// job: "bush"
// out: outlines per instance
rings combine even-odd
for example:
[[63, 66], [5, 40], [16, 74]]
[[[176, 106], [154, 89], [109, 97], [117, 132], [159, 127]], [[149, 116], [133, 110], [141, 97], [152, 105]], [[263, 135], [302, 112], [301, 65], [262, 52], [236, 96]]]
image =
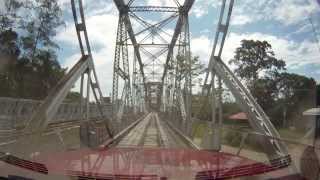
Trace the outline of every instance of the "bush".
[[224, 143], [231, 146], [235, 147], [239, 147], [241, 140], [242, 137], [240, 133], [233, 131], [230, 131], [226, 132], [223, 138], [223, 143]]

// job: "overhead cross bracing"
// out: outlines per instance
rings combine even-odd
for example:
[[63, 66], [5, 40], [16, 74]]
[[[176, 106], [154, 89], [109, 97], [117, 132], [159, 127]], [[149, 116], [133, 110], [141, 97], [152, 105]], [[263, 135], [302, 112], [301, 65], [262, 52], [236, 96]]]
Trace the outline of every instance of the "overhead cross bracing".
[[[195, 0], [185, 0], [184, 2], [174, 1], [173, 6], [145, 6], [137, 1], [133, 0], [126, 3], [122, 0], [116, 0], [114, 1], [119, 11], [119, 17], [114, 64], [113, 87], [112, 101], [113, 103], [113, 117], [121, 119], [125, 107], [132, 106], [136, 109], [147, 109], [142, 107], [147, 107], [159, 110], [161, 104], [165, 104], [160, 108], [173, 108], [173, 106], [179, 107], [185, 119], [190, 117], [189, 111], [191, 102], [191, 79], [190, 70], [187, 70], [190, 65], [190, 42], [189, 31], [188, 14]], [[133, 59], [129, 58], [128, 53], [131, 46], [133, 49]], [[133, 65], [132, 72], [133, 76], [130, 76], [129, 67], [131, 61]], [[183, 63], [186, 69], [183, 70], [180, 64]], [[184, 59], [178, 62], [177, 57]], [[138, 101], [137, 97], [144, 100]], [[169, 91], [165, 86], [171, 88]]]

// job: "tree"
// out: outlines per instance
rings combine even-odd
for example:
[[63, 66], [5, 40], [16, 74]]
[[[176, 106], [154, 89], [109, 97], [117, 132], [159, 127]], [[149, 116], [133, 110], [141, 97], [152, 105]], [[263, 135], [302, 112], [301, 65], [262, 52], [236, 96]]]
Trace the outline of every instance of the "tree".
[[17, 58], [20, 54], [20, 50], [18, 46], [18, 34], [10, 29], [11, 30], [2, 31], [4, 32], [0, 33], [0, 51], [1, 57], [6, 56], [14, 57]]
[[4, 6], [3, 8], [1, 13], [0, 11], [0, 33], [9, 29], [10, 29], [14, 28], [18, 21], [16, 20], [19, 18], [19, 20], [24, 20], [20, 18], [22, 18], [17, 15], [18, 8], [19, 10], [23, 5], [23, 3], [17, 0], [7, 0], [4, 2]]
[[[291, 119], [291, 125], [293, 120], [300, 116], [306, 109], [314, 107], [316, 99], [316, 83], [314, 79], [299, 75], [285, 72], [280, 74], [277, 80], [276, 80], [279, 91], [279, 97], [278, 102], [283, 105], [285, 115], [284, 121], [288, 121], [285, 119]], [[288, 122], [283, 122], [283, 126], [288, 126]]]
[[316, 83], [314, 79], [312, 78], [308, 78], [304, 76], [285, 72], [280, 74], [277, 80], [277, 84], [279, 91], [280, 95], [279, 93], [281, 99], [285, 99], [287, 101], [286, 104], [289, 105], [297, 104], [298, 103], [302, 100], [310, 96], [312, 96], [314, 100], [314, 98], [316, 89]]
[[8, 30], [1, 33], [0, 34], [0, 85], [1, 83], [0, 90], [0, 94], [4, 95], [5, 96], [10, 96], [12, 92], [14, 86], [15, 80], [13, 79], [14, 67], [20, 53], [20, 50], [17, 43], [18, 38], [18, 34], [12, 30]]
[[69, 102], [70, 102], [73, 103], [71, 102], [78, 103], [79, 102], [81, 98], [81, 94], [78, 92], [70, 91], [67, 95], [66, 100], [64, 101]]
[[264, 109], [275, 125], [287, 126], [291, 122], [292, 125], [293, 119], [297, 119], [300, 117], [303, 110], [314, 105], [315, 87], [316, 83], [314, 79], [299, 75], [285, 72], [285, 61], [276, 58], [271, 45], [265, 41], [243, 40], [241, 42], [241, 47], [237, 48], [233, 59], [228, 63], [236, 65], [235, 74], [245, 81], [251, 92], [256, 99], [258, 103]]
[[[190, 67], [191, 73], [191, 77], [192, 85], [194, 85], [197, 81], [198, 80], [197, 77], [198, 77], [205, 72], [205, 65], [200, 61], [199, 56], [191, 56], [191, 69]], [[186, 59], [186, 57], [177, 55], [179, 56], [176, 57], [178, 68], [178, 69], [180, 76], [179, 78], [182, 79], [185, 77], [189, 70], [188, 65]]]
[[265, 78], [257, 79], [257, 80], [253, 82], [253, 87], [256, 89], [252, 89], [252, 95], [257, 98], [256, 99], [259, 105], [264, 109], [269, 109], [269, 107], [273, 107], [276, 103], [276, 101], [278, 94], [277, 83], [273, 78], [267, 77], [263, 77]]
[[[8, 73], [3, 75], [0, 80], [2, 84], [0, 91], [0, 96], [18, 97], [22, 98], [43, 99], [48, 93], [52, 86], [54, 86], [65, 73], [65, 69], [61, 68], [58, 62], [56, 52], [58, 46], [52, 40], [56, 33], [56, 29], [62, 24], [61, 14], [61, 10], [56, 0], [41, 0], [27, 1], [9, 0], [5, 2], [4, 13], [1, 12], [0, 17], [0, 54], [1, 60], [5, 58], [12, 66]], [[22, 13], [25, 16], [22, 18], [17, 15]]]
[[237, 47], [234, 58], [229, 61], [229, 64], [233, 64], [236, 65], [235, 74], [241, 78], [247, 81], [249, 86], [263, 74], [266, 75], [270, 75], [277, 74], [279, 71], [284, 70], [286, 65], [284, 61], [276, 58], [271, 46], [267, 41], [251, 40], [241, 40], [241, 47]]
[[241, 46], [236, 49], [234, 58], [229, 61], [229, 64], [233, 64], [236, 65], [235, 74], [239, 76], [243, 80], [244, 80], [253, 95], [256, 99], [258, 103], [265, 111], [270, 111], [271, 107], [275, 107], [278, 94], [277, 83], [275, 80], [280, 73], [284, 70], [286, 65], [284, 61], [276, 58], [271, 45], [267, 41], [251, 40], [241, 40]]
[[21, 38], [23, 46], [25, 51], [24, 56], [32, 60], [36, 54], [39, 46], [43, 49], [58, 48], [58, 45], [52, 41], [52, 37], [56, 35], [56, 28], [64, 24], [61, 18], [62, 14], [61, 10], [58, 4], [57, 0], [36, 0], [36, 2], [33, 6], [34, 12], [37, 16], [31, 20], [27, 22], [22, 23], [21, 27], [27, 30], [27, 34]]

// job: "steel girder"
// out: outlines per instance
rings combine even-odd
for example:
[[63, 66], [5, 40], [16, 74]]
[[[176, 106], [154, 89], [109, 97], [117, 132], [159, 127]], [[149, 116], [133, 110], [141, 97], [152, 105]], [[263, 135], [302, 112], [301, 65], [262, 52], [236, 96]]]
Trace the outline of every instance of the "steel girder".
[[194, 2], [194, 0], [185, 0], [184, 4], [180, 8], [179, 18], [174, 31], [171, 42], [170, 41], [168, 53], [166, 60], [165, 67], [162, 78], [162, 83], [164, 83], [164, 80], [168, 70], [169, 64], [173, 57], [173, 51], [179, 36], [181, 33], [181, 31], [185, 21], [184, 22], [185, 15], [188, 15], [189, 11], [191, 8]]
[[[186, 0], [181, 8], [180, 6], [179, 17], [175, 29], [173, 36], [169, 45], [168, 52], [166, 60], [164, 67], [164, 71], [161, 79], [163, 88], [169, 88], [167, 89], [162, 89], [162, 93], [164, 97], [160, 98], [163, 100], [163, 106], [165, 110], [170, 109], [171, 114], [176, 112], [174, 111], [178, 111], [183, 120], [184, 130], [187, 130], [190, 125], [191, 121], [191, 105], [192, 95], [191, 74], [190, 39], [189, 28], [188, 13], [194, 2], [194, 0]], [[177, 43], [178, 40], [178, 54], [177, 58], [173, 57], [174, 55], [174, 49]], [[178, 57], [182, 58], [182, 62], [179, 62]], [[183, 64], [183, 67], [180, 65]], [[180, 85], [183, 84], [183, 87]]]
[[158, 6], [131, 6], [130, 9], [131, 12], [179, 12], [179, 8], [177, 7], [172, 7], [166, 6], [168, 7]]
[[[246, 112], [249, 118], [250, 125], [257, 131], [266, 137], [261, 139], [261, 144], [267, 152], [267, 155], [270, 160], [288, 155], [287, 146], [282, 142], [277, 140], [280, 139], [279, 134], [273, 125], [268, 117], [247, 88], [243, 85], [228, 67], [224, 63], [221, 59], [221, 56], [225, 39], [228, 31], [228, 28], [232, 11], [234, 0], [229, 0], [228, 6], [227, 0], [223, 0], [219, 21], [215, 38], [212, 52], [209, 63], [209, 66], [204, 84], [204, 88], [203, 92], [209, 90], [205, 87], [209, 87], [212, 85], [213, 91], [214, 87], [214, 81], [211, 81], [211, 85], [207, 86], [207, 81], [210, 73], [212, 78], [217, 75], [221, 78], [226, 86], [230, 89], [236, 100], [244, 112]], [[224, 12], [226, 8], [226, 4], [228, 8], [226, 15]], [[219, 36], [222, 36], [221, 40], [219, 42]], [[219, 123], [215, 123], [215, 125], [219, 126]], [[219, 47], [219, 50], [217, 51], [216, 47]], [[228, 16], [225, 18], [223, 17]]]
[[[133, 1], [131, 1], [127, 4], [122, 0], [113, 0], [119, 11], [119, 17], [124, 19], [131, 44], [134, 49], [134, 58], [140, 68], [140, 72], [134, 72], [133, 77], [133, 85], [132, 89], [135, 96], [142, 91], [136, 82], [139, 80], [139, 76], [141, 76], [143, 81], [145, 101], [151, 103], [151, 95], [152, 88], [147, 88], [152, 84], [156, 83], [158, 85], [151, 85], [158, 87], [160, 96], [157, 99], [158, 102], [162, 102], [162, 105], [157, 104], [157, 108], [161, 107], [164, 110], [170, 110], [174, 107], [176, 108], [184, 121], [186, 126], [191, 116], [191, 96], [192, 98], [191, 71], [190, 40], [188, 14], [195, 0], [187, 0], [181, 5], [177, 2], [177, 7], [142, 6], [131, 6]], [[167, 18], [155, 24], [149, 23], [135, 14], [135, 12], [171, 12], [173, 14]], [[169, 43], [168, 41], [160, 35], [164, 32], [161, 28], [177, 17], [178, 17], [174, 33], [169, 35], [171, 39]], [[144, 28], [138, 32], [134, 33], [131, 26], [130, 17], [135, 19], [135, 21]], [[183, 58], [183, 68], [181, 65], [173, 56], [175, 48], [178, 48], [178, 55]], [[160, 38], [161, 42], [159, 43], [154, 43], [152, 39], [152, 43], [145, 42], [146, 39], [152, 38], [155, 35]], [[146, 50], [152, 46], [157, 47], [164, 46], [156, 53]], [[137, 36], [145, 33], [150, 33], [137, 43]], [[164, 62], [161, 62], [158, 58], [165, 53]], [[142, 63], [142, 55], [151, 61], [149, 63], [144, 60]], [[117, 86], [118, 79], [114, 79], [114, 87]], [[146, 82], [147, 77], [152, 77], [152, 81]], [[155, 76], [159, 78], [159, 84], [155, 80]], [[162, 74], [157, 71], [161, 68], [163, 68]], [[136, 103], [137, 99], [132, 99]], [[116, 59], [114, 63], [118, 63]], [[159, 66], [159, 68], [155, 68], [155, 66]], [[170, 71], [169, 75], [166, 74]], [[117, 68], [115, 71], [119, 71]]]
[[[183, 130], [187, 131], [190, 125], [191, 121], [191, 102], [192, 96], [191, 73], [191, 58], [189, 26], [188, 13], [194, 2], [193, 0], [186, 0], [181, 8], [180, 6], [179, 17], [171, 41], [169, 45], [168, 52], [161, 80], [162, 82], [162, 104], [164, 110], [170, 110], [171, 113], [179, 112], [180, 116], [183, 120]], [[178, 48], [177, 57], [173, 57], [174, 55], [174, 49], [177, 45]]]
[[191, 70], [190, 39], [189, 30], [188, 15], [186, 14], [182, 16], [183, 22], [183, 26], [181, 27], [181, 31], [179, 35], [179, 39], [178, 52], [177, 57], [171, 61], [169, 66], [174, 68], [169, 70], [170, 71], [169, 76], [174, 75], [173, 94], [172, 101], [174, 102], [172, 108], [179, 111], [179, 113], [183, 119], [185, 131], [190, 124], [191, 112], [191, 99], [192, 95], [191, 88], [192, 88], [191, 83]]
[[129, 33], [129, 37], [132, 43], [134, 48], [134, 52], [137, 58], [139, 65], [140, 72], [143, 79], [144, 88], [146, 89], [145, 82], [145, 77], [144, 72], [143, 65], [141, 57], [139, 50], [139, 47], [132, 28], [131, 22], [129, 17], [128, 12], [129, 9], [127, 4], [122, 0], [114, 0], [114, 2], [116, 5], [119, 11], [119, 15], [120, 17], [123, 16], [124, 23], [126, 24], [128, 35]]
[[[128, 40], [127, 35], [128, 37], [127, 26], [125, 16], [120, 16], [119, 19], [118, 23], [117, 36], [116, 44], [114, 61], [113, 78], [112, 105], [113, 103], [112, 110], [113, 118], [120, 120], [123, 114], [125, 106], [126, 107], [131, 107], [132, 103], [131, 89], [131, 85], [129, 69], [128, 45], [127, 40]], [[119, 85], [119, 77], [124, 81], [124, 85], [120, 101], [119, 101], [118, 97]]]
[[141, 76], [138, 74], [137, 59], [135, 55], [134, 57], [133, 66], [132, 83], [132, 97], [134, 112], [136, 114], [139, 112], [145, 112], [143, 108], [144, 100], [144, 90]]
[[[102, 117], [106, 122], [106, 127], [110, 137], [114, 136], [111, 131], [110, 124], [104, 116], [104, 114], [101, 105], [103, 102], [103, 98], [99, 83], [97, 77], [92, 56], [86, 28], [84, 13], [82, 4], [82, 0], [71, 0], [72, 10], [76, 29], [79, 42], [80, 49], [82, 57], [63, 78], [59, 82], [50, 92], [49, 94], [34, 114], [31, 119], [28, 123], [25, 130], [29, 132], [41, 133], [45, 130], [55, 114], [57, 113], [58, 108], [62, 103], [65, 98], [78, 79], [81, 79], [81, 107], [84, 107], [85, 109], [81, 108], [85, 119], [89, 120], [89, 107], [90, 89], [92, 90], [93, 96], [95, 99]], [[85, 74], [87, 76], [86, 91], [86, 99], [83, 98], [84, 78]]]
[[[186, 0], [182, 7], [177, 1], [177, 7], [146, 6], [132, 6], [133, 0], [129, 1], [127, 4], [122, 0], [113, 0], [119, 11], [119, 15], [120, 19], [123, 18], [123, 20], [126, 25], [127, 31], [129, 35], [129, 38], [134, 49], [134, 56], [135, 60], [139, 66], [140, 72], [134, 72], [132, 89], [134, 96], [137, 92], [144, 93], [145, 100], [147, 101], [148, 93], [148, 86], [146, 80], [147, 77], [152, 77], [152, 82], [159, 77], [159, 81], [161, 82], [161, 72], [159, 73], [159, 69], [163, 68], [163, 71], [166, 71], [166, 64], [164, 67], [165, 62], [161, 62], [158, 58], [165, 53], [169, 51], [173, 52], [173, 48], [177, 46], [176, 43], [176, 39], [180, 36], [182, 27], [185, 20], [184, 19], [188, 13], [194, 1], [195, 0]], [[172, 15], [161, 21], [155, 24], [149, 23], [145, 20], [136, 15], [135, 12], [167, 12], [172, 13]], [[168, 35], [172, 38], [172, 35], [165, 32], [162, 28], [169, 23], [179, 15], [180, 21], [177, 26], [175, 34], [170, 44], [166, 39], [162, 37], [161, 33]], [[137, 23], [144, 28], [138, 32], [133, 31], [131, 23], [130, 18], [133, 18]], [[138, 84], [136, 83], [140, 76], [142, 79], [142, 83], [144, 86], [144, 90], [138, 89]], [[156, 53], [148, 51], [147, 49], [153, 47], [162, 48]], [[144, 35], [144, 33], [150, 33], [140, 41], [140, 39], [138, 43], [136, 38], [140, 35]], [[160, 37], [161, 43], [154, 43], [153, 40], [154, 36]], [[114, 78], [114, 87], [113, 91], [115, 92], [117, 85], [118, 79]], [[152, 38], [152, 43], [148, 43], [143, 41]], [[113, 70], [118, 72], [118, 74], [123, 74], [118, 68]], [[160, 91], [162, 88], [163, 84], [164, 83], [160, 83]], [[143, 63], [141, 55], [145, 55], [144, 56]], [[146, 62], [147, 58], [151, 62]], [[116, 59], [114, 63], [118, 63]], [[138, 100], [134, 100], [135, 104]], [[155, 66], [159, 66], [156, 69]], [[160, 101], [161, 97], [158, 98]]]

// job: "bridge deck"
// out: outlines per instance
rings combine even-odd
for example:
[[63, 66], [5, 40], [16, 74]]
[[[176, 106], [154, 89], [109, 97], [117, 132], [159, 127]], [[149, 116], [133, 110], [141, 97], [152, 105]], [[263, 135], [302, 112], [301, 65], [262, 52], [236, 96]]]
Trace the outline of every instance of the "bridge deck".
[[147, 147], [151, 148], [155, 147], [170, 148], [186, 148], [190, 147], [181, 139], [181, 137], [176, 134], [164, 121], [160, 119], [157, 113], [152, 112], [148, 115], [142, 120], [124, 137], [121, 140], [117, 145], [117, 147]]
[[[49, 177], [53, 179], [69, 179], [63, 177], [81, 177], [84, 179], [175, 179], [228, 179], [238, 177], [249, 176], [266, 173], [288, 167], [289, 157], [285, 157], [275, 160], [273, 165], [266, 164], [254, 161], [244, 157], [223, 152], [217, 152], [193, 149], [187, 141], [166, 123], [165, 119], [160, 119], [157, 113], [154, 112], [149, 114], [131, 129], [129, 133], [121, 139], [115, 147], [92, 149], [86, 148], [68, 151], [44, 152], [27, 159], [0, 153], [0, 168], [2, 171], [0, 175], [14, 174], [28, 177], [32, 172], [32, 176], [38, 179], [48, 179]], [[284, 173], [288, 169], [283, 169]]]

